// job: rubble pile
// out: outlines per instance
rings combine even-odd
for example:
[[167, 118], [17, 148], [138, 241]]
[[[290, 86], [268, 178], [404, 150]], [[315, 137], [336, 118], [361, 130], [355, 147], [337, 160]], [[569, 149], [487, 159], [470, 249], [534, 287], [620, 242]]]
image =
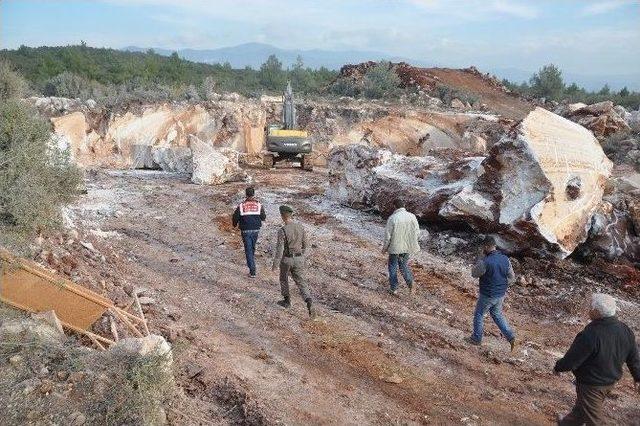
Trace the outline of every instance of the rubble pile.
[[585, 127], [593, 132], [596, 137], [601, 138], [617, 133], [632, 130], [626, 120], [632, 117], [624, 108], [619, 106], [615, 107], [612, 101], [604, 101], [590, 105], [586, 105], [582, 103], [563, 105], [559, 106], [556, 110], [557, 113]]
[[401, 197], [409, 208], [424, 222], [454, 227], [464, 225], [479, 231], [497, 234], [504, 248], [514, 252], [544, 249], [561, 258], [568, 256], [589, 236], [612, 166], [597, 141], [588, 130], [541, 108], [536, 108], [497, 143], [486, 157], [405, 157], [363, 146], [348, 146], [336, 148], [329, 157], [330, 187], [327, 194], [348, 205], [373, 207], [385, 214], [390, 214], [393, 198]]
[[[433, 91], [438, 84], [444, 84], [438, 76], [434, 74], [430, 68], [422, 68], [413, 66], [405, 62], [401, 62], [395, 63], [389, 62], [389, 68], [394, 70], [400, 79], [402, 88], [413, 88], [419, 90]], [[359, 81], [363, 79], [366, 73], [379, 63], [374, 61], [368, 61], [361, 63], [344, 65], [340, 70], [338, 78], [349, 78], [355, 81]], [[459, 71], [470, 74], [485, 81], [490, 85], [497, 89], [506, 92], [510, 92], [507, 88], [503, 86], [499, 80], [489, 74], [483, 74], [473, 66]]]

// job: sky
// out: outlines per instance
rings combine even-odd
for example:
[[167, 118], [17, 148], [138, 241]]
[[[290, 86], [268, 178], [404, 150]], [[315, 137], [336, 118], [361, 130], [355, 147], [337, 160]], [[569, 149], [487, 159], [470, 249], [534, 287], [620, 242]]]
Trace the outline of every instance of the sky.
[[547, 63], [554, 63], [566, 72], [585, 74], [640, 74], [640, 0], [537, 0], [286, 0], [96, 0], [90, 1], [64, 0], [0, 0], [0, 48], [16, 48], [23, 44], [29, 46], [78, 44], [83, 39], [89, 46], [118, 48], [133, 46], [176, 49], [183, 48], [209, 49], [251, 42], [261, 42], [288, 49], [363, 50], [380, 52], [450, 67], [476, 66], [481, 69], [511, 68], [534, 70]]

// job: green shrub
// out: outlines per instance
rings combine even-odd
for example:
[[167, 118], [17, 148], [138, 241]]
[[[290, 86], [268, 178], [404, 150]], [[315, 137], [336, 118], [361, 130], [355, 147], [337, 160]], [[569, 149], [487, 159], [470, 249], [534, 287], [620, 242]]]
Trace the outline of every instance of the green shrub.
[[334, 94], [339, 96], [343, 96], [356, 97], [360, 95], [361, 90], [354, 81], [350, 78], [346, 78], [342, 77], [337, 79], [329, 88], [330, 92]]
[[562, 76], [562, 71], [552, 63], [544, 66], [536, 73], [534, 73], [530, 80], [531, 90], [536, 97], [556, 100], [560, 99], [563, 93], [565, 86]]
[[363, 93], [365, 97], [375, 99], [397, 97], [400, 91], [399, 88], [401, 81], [390, 62], [380, 61], [366, 72], [363, 83]]
[[472, 105], [479, 100], [479, 97], [473, 94], [460, 89], [455, 88], [442, 84], [437, 84], [435, 91], [435, 95], [443, 101], [447, 105], [451, 105], [451, 101], [456, 98], [463, 102], [466, 102]]
[[24, 97], [27, 91], [28, 85], [25, 79], [17, 73], [13, 71], [9, 63], [4, 60], [0, 60], [0, 101], [4, 101], [11, 98], [19, 98]]
[[18, 100], [9, 100], [0, 104], [0, 224], [11, 230], [19, 232], [31, 232], [35, 230], [52, 227], [59, 223], [61, 206], [72, 200], [81, 181], [80, 171], [70, 162], [68, 153], [51, 143], [49, 124], [38, 116], [36, 112]]
[[79, 98], [83, 99], [98, 98], [102, 96], [104, 91], [104, 87], [95, 81], [90, 80], [70, 72], [66, 71], [54, 77], [53, 77], [46, 82], [43, 89], [44, 96], [56, 96], [68, 98]]

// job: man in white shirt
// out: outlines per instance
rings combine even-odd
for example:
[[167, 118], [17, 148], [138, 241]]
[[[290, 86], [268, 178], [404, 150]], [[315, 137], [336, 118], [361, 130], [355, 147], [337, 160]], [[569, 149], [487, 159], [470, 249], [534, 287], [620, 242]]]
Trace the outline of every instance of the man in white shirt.
[[398, 282], [397, 271], [398, 267], [412, 295], [414, 291], [414, 278], [408, 265], [409, 257], [419, 252], [420, 248], [418, 241], [420, 231], [418, 222], [416, 216], [405, 209], [403, 200], [396, 199], [393, 204], [395, 211], [387, 220], [385, 238], [382, 253], [389, 253], [388, 265], [390, 288], [390, 293], [397, 296], [397, 290]]

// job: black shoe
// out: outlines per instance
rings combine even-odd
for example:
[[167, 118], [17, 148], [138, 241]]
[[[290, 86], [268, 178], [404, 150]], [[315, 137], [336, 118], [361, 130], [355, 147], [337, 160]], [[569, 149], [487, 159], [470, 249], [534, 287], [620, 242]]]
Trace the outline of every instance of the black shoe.
[[306, 302], [309, 315], [310, 318], [313, 319], [316, 317], [316, 313], [312, 303], [312, 300], [310, 299], [309, 298]]
[[481, 345], [481, 342], [477, 340], [472, 336], [469, 336], [464, 338], [464, 341], [472, 345], [479, 346]]
[[277, 304], [284, 308], [288, 308], [291, 306], [289, 298], [284, 298], [284, 299], [277, 302]]

